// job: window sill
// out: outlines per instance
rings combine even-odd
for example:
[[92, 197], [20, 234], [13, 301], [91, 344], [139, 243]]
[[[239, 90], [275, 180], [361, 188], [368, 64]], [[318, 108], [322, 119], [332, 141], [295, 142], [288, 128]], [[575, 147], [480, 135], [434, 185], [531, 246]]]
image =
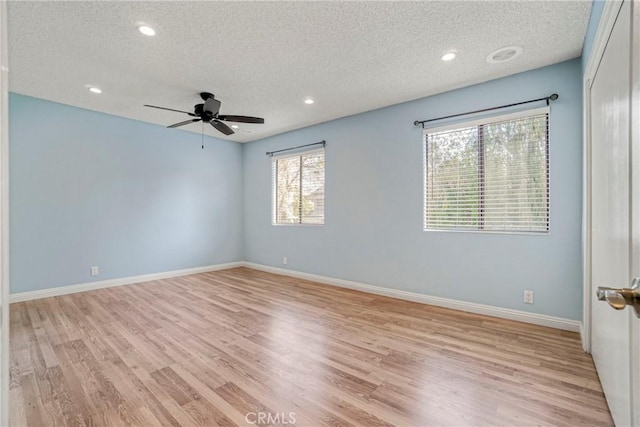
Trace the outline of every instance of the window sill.
[[322, 227], [326, 224], [299, 224], [294, 223], [288, 224], [272, 223], [272, 226], [281, 227]]
[[423, 231], [429, 233], [433, 232], [438, 233], [462, 233], [485, 234], [497, 234], [516, 235], [539, 236], [549, 236], [551, 231], [539, 232], [515, 231], [505, 231], [483, 230], [462, 230], [440, 229], [423, 229]]

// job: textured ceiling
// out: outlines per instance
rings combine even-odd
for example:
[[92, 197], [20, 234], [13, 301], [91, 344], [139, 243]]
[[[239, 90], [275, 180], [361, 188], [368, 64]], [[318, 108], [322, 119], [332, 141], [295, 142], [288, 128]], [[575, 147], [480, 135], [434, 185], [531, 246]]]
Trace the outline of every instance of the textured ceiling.
[[[221, 114], [261, 115], [267, 122], [263, 125], [241, 125], [241, 132], [225, 139], [246, 142], [309, 125], [548, 65], [580, 56], [591, 5], [590, 0], [580, 1], [310, 2], [8, 2], [10, 91], [153, 123], [166, 125], [189, 118], [180, 114], [144, 108], [145, 103], [191, 111], [201, 91], [213, 92], [222, 102]], [[524, 47], [522, 56], [502, 64], [486, 63], [488, 53], [510, 44]], [[155, 37], [143, 37], [135, 27], [142, 21], [158, 31]], [[458, 58], [445, 64], [439, 58], [448, 50], [457, 50]], [[85, 85], [95, 85], [103, 89], [101, 96], [89, 93]], [[313, 106], [302, 104], [308, 95], [317, 101]], [[200, 133], [200, 123], [183, 127]], [[225, 137], [208, 126], [206, 132], [217, 137]]]

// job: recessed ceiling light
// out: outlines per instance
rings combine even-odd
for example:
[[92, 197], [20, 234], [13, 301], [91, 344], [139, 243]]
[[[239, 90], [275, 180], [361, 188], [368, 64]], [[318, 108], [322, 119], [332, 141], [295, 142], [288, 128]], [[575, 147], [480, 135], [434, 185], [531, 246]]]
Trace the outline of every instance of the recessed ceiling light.
[[89, 91], [96, 94], [101, 94], [102, 92], [102, 90], [100, 88], [91, 86], [93, 87], [91, 87], [88, 88]]
[[236, 129], [238, 129], [239, 126], [237, 125], [231, 125], [231, 128]]
[[488, 55], [486, 59], [488, 63], [500, 63], [508, 61], [514, 59], [522, 54], [523, 48], [519, 46], [508, 46], [496, 50]]
[[138, 29], [143, 35], [150, 36], [154, 36], [156, 33], [154, 29], [146, 25], [140, 25], [139, 27], [138, 25]]
[[449, 52], [445, 54], [441, 57], [442, 62], [443, 61], [450, 61], [456, 58], [456, 53], [452, 52]]
[[308, 105], [314, 104], [315, 101], [311, 98], [308, 98], [304, 100], [304, 103]]

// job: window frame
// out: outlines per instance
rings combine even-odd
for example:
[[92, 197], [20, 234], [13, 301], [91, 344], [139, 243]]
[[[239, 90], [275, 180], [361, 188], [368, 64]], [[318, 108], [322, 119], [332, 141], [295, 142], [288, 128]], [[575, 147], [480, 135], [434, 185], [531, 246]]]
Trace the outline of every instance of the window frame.
[[[514, 112], [497, 115], [487, 115], [477, 118], [469, 120], [451, 122], [444, 125], [428, 127], [423, 128], [422, 148], [423, 152], [422, 158], [423, 164], [423, 186], [422, 190], [423, 198], [422, 216], [423, 232], [450, 233], [506, 234], [540, 236], [549, 236], [551, 232], [551, 145], [550, 140], [551, 112], [549, 106], [539, 108], [519, 110]], [[428, 228], [426, 208], [427, 204], [427, 139], [429, 134], [449, 131], [483, 125], [489, 125], [498, 122], [513, 120], [547, 113], [546, 151], [547, 203], [547, 223], [546, 231], [495, 230], [480, 229]]]
[[[292, 153], [286, 153], [271, 156], [272, 182], [272, 205], [271, 224], [272, 226], [297, 227], [321, 227], [325, 225], [326, 221], [326, 209], [323, 213], [323, 223], [304, 223], [300, 222], [296, 223], [277, 223], [277, 161], [279, 160], [291, 158], [300, 158], [305, 155], [322, 152], [325, 158], [324, 175], [325, 191], [326, 189], [326, 150], [324, 146], [320, 148], [312, 149], [310, 150], [296, 151]], [[326, 208], [326, 193], [324, 198], [325, 208]], [[300, 173], [300, 177], [302, 180], [302, 170]], [[302, 186], [300, 186], [300, 192], [302, 192]]]

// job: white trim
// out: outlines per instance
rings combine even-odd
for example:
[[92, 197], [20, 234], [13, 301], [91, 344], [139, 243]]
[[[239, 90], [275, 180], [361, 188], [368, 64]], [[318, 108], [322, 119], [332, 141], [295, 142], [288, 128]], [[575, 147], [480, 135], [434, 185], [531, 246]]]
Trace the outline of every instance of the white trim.
[[583, 172], [583, 231], [583, 325], [581, 331], [581, 338], [584, 351], [591, 352], [591, 293], [592, 289], [591, 276], [591, 214], [590, 210], [591, 196], [591, 146], [590, 129], [591, 125], [590, 114], [590, 88], [604, 53], [610, 35], [623, 2], [617, 1], [606, 1], [596, 32], [583, 78], [583, 135], [584, 139]]
[[9, 70], [8, 59], [7, 12], [6, 1], [0, 5], [0, 112], [0, 160], [1, 164], [0, 169], [0, 277], [0, 322], [2, 329], [0, 336], [0, 426], [9, 425], [9, 381], [10, 377], [9, 366], [10, 329], [9, 310], [9, 291], [10, 285], [9, 262], [9, 173], [8, 90]]
[[526, 109], [511, 113], [496, 115], [488, 115], [481, 118], [470, 120], [460, 121], [453, 123], [437, 126], [424, 128], [423, 133], [424, 135], [458, 129], [463, 129], [469, 127], [477, 126], [483, 124], [492, 124], [492, 123], [518, 119], [520, 118], [546, 114], [550, 114], [550, 106], [541, 107], [530, 109]]
[[583, 326], [581, 330], [581, 338], [583, 349], [586, 353], [591, 353], [591, 234], [591, 212], [590, 208], [591, 202], [591, 140], [589, 130], [591, 126], [590, 113], [591, 115], [590, 100], [590, 80], [585, 78], [583, 82], [583, 135], [584, 139], [583, 162], [583, 191], [582, 214], [582, 235], [583, 293]]
[[551, 235], [550, 230], [542, 232], [512, 231], [503, 231], [480, 229], [434, 229], [426, 228], [422, 231], [429, 233], [466, 233], [489, 234], [499, 234], [514, 235], [537, 236], [541, 236], [545, 237]]
[[370, 285], [362, 283], [280, 268], [245, 261], [243, 265], [248, 268], [312, 281], [338, 287], [352, 289], [369, 293], [452, 309], [522, 322], [575, 332], [579, 332], [582, 326], [580, 321], [492, 306], [462, 301], [440, 297]]
[[58, 287], [26, 292], [17, 293], [9, 295], [9, 302], [13, 303], [33, 300], [82, 292], [106, 288], [146, 282], [163, 279], [196, 274], [241, 267], [245, 264], [242, 262], [227, 263], [186, 269], [140, 275], [72, 285]]
[[591, 140], [589, 130], [591, 126], [590, 113], [591, 115], [590, 100], [590, 80], [585, 78], [583, 82], [583, 136], [584, 140], [583, 161], [583, 191], [582, 214], [582, 242], [583, 286], [583, 325], [581, 331], [581, 338], [583, 349], [586, 353], [591, 353], [591, 212], [590, 208], [591, 202]]
[[[640, 2], [636, 1], [630, 4], [632, 8], [631, 35], [631, 76], [630, 139], [631, 155], [630, 206], [631, 228], [632, 232], [631, 249], [630, 278], [640, 277], [640, 220], [640, 199], [637, 195], [640, 188], [640, 62]], [[631, 423], [635, 426], [640, 426], [640, 363], [640, 324], [633, 314], [629, 314], [630, 328], [630, 365], [631, 401], [632, 414]]]
[[245, 261], [246, 262], [235, 262], [157, 273], [65, 286], [21, 293], [11, 294], [9, 300], [12, 303], [27, 301], [88, 291], [170, 278], [241, 267], [245, 267], [257, 270], [303, 279], [334, 286], [362, 291], [369, 293], [463, 311], [565, 330], [576, 332], [581, 331], [581, 322], [574, 320], [504, 308], [468, 302], [393, 289], [297, 271], [279, 268]]
[[624, 1], [613, 0], [605, 2], [602, 14], [594, 38], [591, 51], [584, 74], [584, 79], [592, 81], [600, 64], [605, 48], [623, 2]]

